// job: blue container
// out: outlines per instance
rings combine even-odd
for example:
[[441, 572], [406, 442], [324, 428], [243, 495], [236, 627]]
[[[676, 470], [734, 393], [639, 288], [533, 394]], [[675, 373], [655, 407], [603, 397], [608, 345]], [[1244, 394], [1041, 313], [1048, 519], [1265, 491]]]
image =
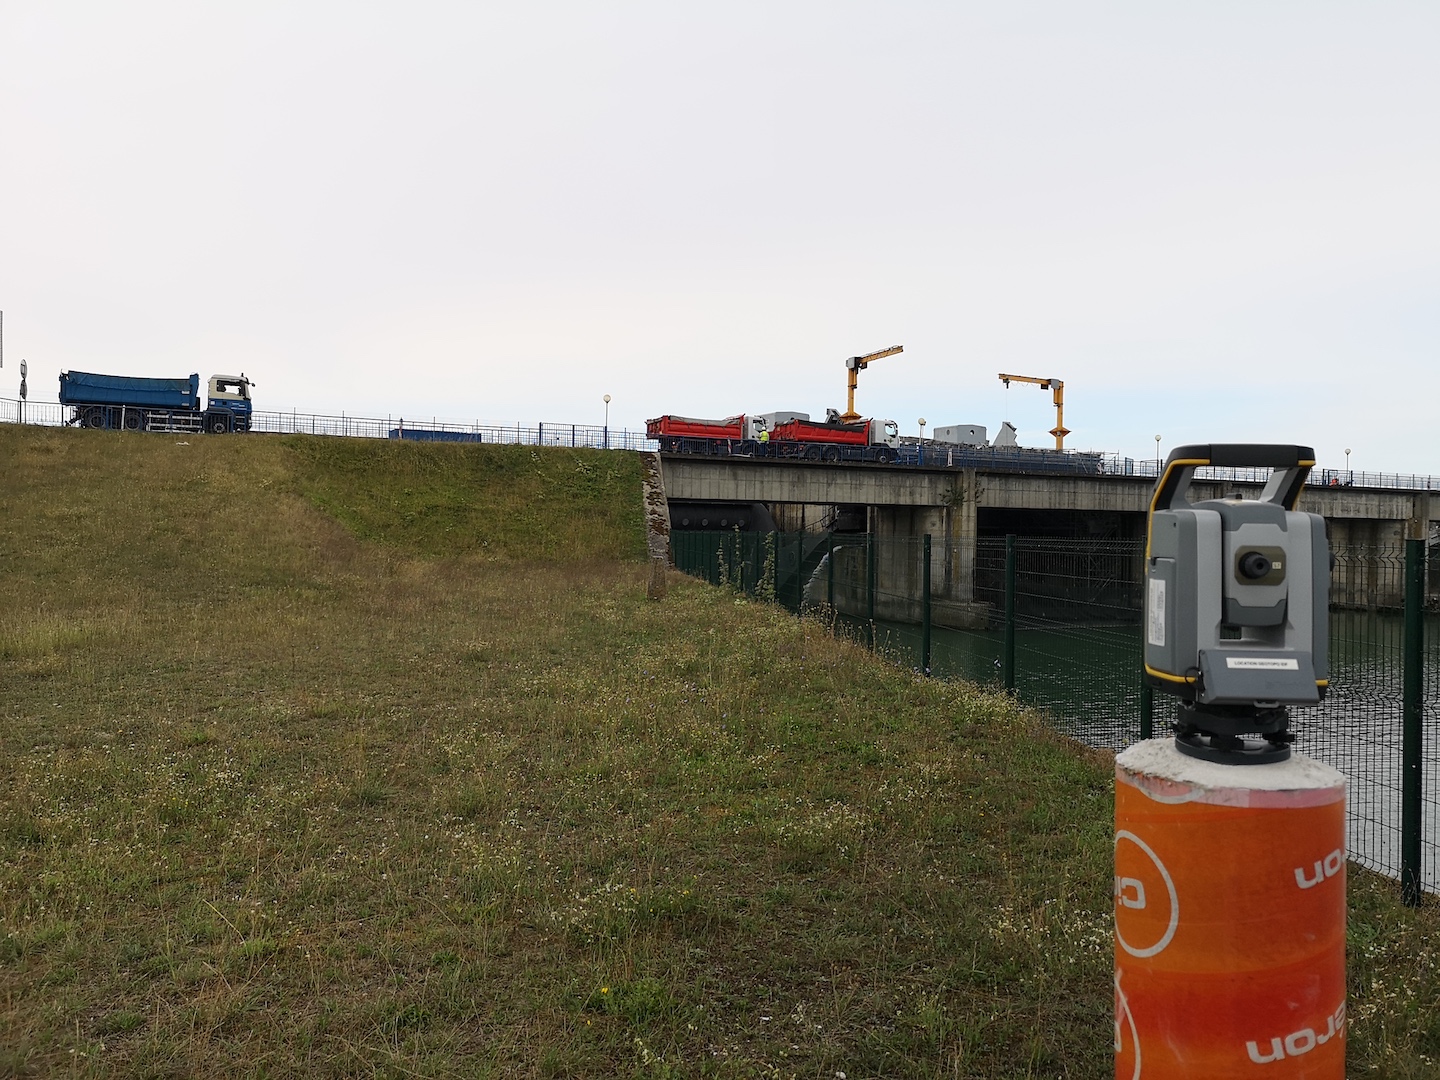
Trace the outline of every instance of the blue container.
[[450, 442], [473, 443], [483, 442], [482, 433], [459, 431], [413, 428], [390, 428], [387, 436], [391, 439], [399, 439], [430, 442]]
[[185, 379], [141, 378], [70, 371], [61, 373], [59, 399], [62, 405], [106, 405], [194, 411], [200, 408], [198, 373]]

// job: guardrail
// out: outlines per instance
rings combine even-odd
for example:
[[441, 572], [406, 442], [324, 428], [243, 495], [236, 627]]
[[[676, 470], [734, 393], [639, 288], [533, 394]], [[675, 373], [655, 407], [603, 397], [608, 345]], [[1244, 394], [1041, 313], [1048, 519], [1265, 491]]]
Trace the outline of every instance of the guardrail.
[[[552, 422], [497, 424], [438, 418], [362, 417], [292, 412], [256, 412], [251, 415], [254, 432], [376, 438], [402, 438], [423, 441], [460, 441], [584, 447], [633, 450], [656, 450], [659, 443], [644, 433], [593, 425]], [[1114, 454], [1079, 451], [1036, 451], [1023, 447], [1002, 462], [1008, 468], [1027, 468], [1026, 454], [1035, 457], [1035, 470], [1155, 479], [1164, 463]], [[1317, 468], [1310, 475], [1311, 486], [1440, 491], [1440, 477], [1417, 474], [1377, 473], [1350, 470]], [[70, 423], [69, 408], [56, 402], [0, 398], [0, 422], [61, 426]], [[947, 449], [954, 449], [955, 466], [984, 467], [983, 457], [994, 453], [998, 464], [1007, 451], [972, 448], [948, 448], [941, 443], [905, 444], [900, 457], [904, 464], [943, 465]], [[1264, 484], [1271, 470], [1206, 467], [1196, 471], [1199, 479]], [[1044, 464], [1062, 453], [1070, 468]]]

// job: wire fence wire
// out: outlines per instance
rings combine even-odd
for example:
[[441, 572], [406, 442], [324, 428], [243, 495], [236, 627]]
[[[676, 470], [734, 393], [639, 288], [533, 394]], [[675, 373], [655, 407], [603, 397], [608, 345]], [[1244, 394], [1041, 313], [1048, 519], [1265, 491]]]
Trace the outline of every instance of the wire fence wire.
[[[675, 564], [684, 571], [825, 620], [836, 630], [915, 670], [1012, 692], [1060, 731], [1091, 746], [1120, 750], [1141, 739], [1143, 718], [1141, 621], [1144, 591], [1143, 541], [1012, 538], [1008, 574], [1006, 537], [930, 544], [928, 604], [924, 539], [829, 533], [676, 532], [671, 537]], [[1290, 710], [1297, 750], [1340, 770], [1348, 779], [1348, 837], [1351, 857], [1370, 869], [1401, 880], [1405, 873], [1407, 840], [1418, 853], [1419, 883], [1427, 892], [1440, 888], [1440, 799], [1422, 786], [1413, 823], [1404, 830], [1404, 734], [1405, 548], [1336, 549], [1330, 625], [1330, 690], [1324, 703]], [[1421, 734], [1412, 767], [1423, 779], [1440, 767], [1436, 721], [1440, 695], [1434, 679], [1425, 677], [1419, 707]], [[1425, 554], [1423, 570], [1424, 673], [1440, 671], [1440, 620], [1430, 563], [1440, 576], [1440, 562]], [[1156, 693], [1152, 728], [1157, 736], [1170, 733], [1177, 699]]]
[[[1338, 768], [1348, 779], [1348, 839], [1352, 856], [1370, 868], [1398, 878], [1404, 873], [1406, 832], [1402, 829], [1405, 763], [1403, 745], [1406, 551], [1402, 547], [1336, 549], [1332, 582], [1330, 632], [1330, 690], [1321, 706], [1291, 709], [1297, 749]], [[1430, 676], [1440, 669], [1440, 620], [1432, 598], [1417, 615], [1424, 639], [1419, 760], [1415, 763], [1422, 778], [1432, 776], [1440, 758], [1436, 724], [1440, 690]], [[1440, 797], [1422, 789], [1414, 842], [1418, 841], [1421, 878], [1427, 891], [1439, 888]], [[1431, 549], [1424, 558], [1425, 597], [1434, 597], [1428, 585], [1437, 562]]]

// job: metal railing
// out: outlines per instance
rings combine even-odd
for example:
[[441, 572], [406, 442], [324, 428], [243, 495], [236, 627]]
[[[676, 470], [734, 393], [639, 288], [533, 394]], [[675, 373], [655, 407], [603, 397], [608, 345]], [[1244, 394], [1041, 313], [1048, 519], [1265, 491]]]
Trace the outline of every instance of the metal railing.
[[[1087, 744], [1116, 750], [1171, 728], [1176, 699], [1144, 691], [1140, 676], [1144, 566], [1142, 542], [995, 537], [947, 543], [934, 538], [878, 538], [856, 534], [703, 532], [676, 531], [670, 537], [676, 567], [717, 584], [725, 584], [811, 615], [913, 669], [1012, 692], [1062, 732]], [[1440, 795], [1420, 783], [1440, 765], [1440, 688], [1433, 677], [1440, 668], [1440, 587], [1431, 588], [1430, 553], [1424, 541], [1408, 541], [1404, 547], [1335, 549], [1330, 628], [1330, 692], [1323, 704], [1290, 710], [1297, 749], [1340, 770], [1348, 778], [1347, 828], [1351, 857], [1364, 866], [1399, 880], [1408, 901], [1440, 888]]]
[[[433, 417], [373, 417], [291, 412], [255, 412], [252, 416], [252, 431], [268, 433], [329, 435], [353, 437], [427, 439], [442, 441], [498, 442], [655, 451], [659, 443], [644, 433], [593, 425], [559, 423], [501, 424]], [[995, 469], [1001, 471], [1037, 471], [1155, 479], [1162, 463], [1153, 460], [1106, 453], [1025, 448], [990, 448], [958, 447], [932, 442], [907, 441], [898, 450], [900, 464], [934, 467]], [[1311, 485], [1400, 490], [1440, 490], [1440, 477], [1417, 474], [1380, 473], [1318, 468], [1310, 476]], [[61, 426], [72, 422], [71, 408], [55, 402], [0, 398], [0, 422]], [[1270, 469], [1209, 468], [1197, 469], [1198, 479], [1263, 484]]]
[[[1308, 481], [1310, 487], [1351, 487], [1388, 490], [1440, 490], [1440, 477], [1416, 473], [1410, 474], [1375, 472], [1317, 467], [1311, 471]], [[1099, 470], [1102, 475], [1128, 476], [1155, 479], [1163, 467], [1153, 459], [1137, 459], [1101, 453]], [[1262, 484], [1268, 479], [1271, 469], [1264, 468], [1202, 467], [1196, 470], [1196, 478], [1202, 480]]]
[[[493, 424], [453, 419], [398, 417], [379, 418], [292, 412], [255, 411], [251, 417], [251, 431], [260, 433], [322, 435], [343, 437], [386, 438], [425, 441], [510, 443], [633, 450], [654, 450], [657, 444], [644, 433], [593, 425], [553, 422]], [[71, 407], [55, 402], [24, 401], [0, 398], [0, 422], [33, 424], [43, 426], [62, 426], [72, 423]]]

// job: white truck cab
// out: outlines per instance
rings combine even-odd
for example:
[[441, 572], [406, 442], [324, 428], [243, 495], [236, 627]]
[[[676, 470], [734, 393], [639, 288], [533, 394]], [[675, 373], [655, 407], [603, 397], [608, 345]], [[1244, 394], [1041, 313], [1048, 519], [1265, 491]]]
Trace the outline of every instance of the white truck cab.
[[741, 438], [748, 441], [760, 441], [761, 434], [770, 430], [772, 425], [763, 416], [745, 415], [743, 419]]
[[243, 374], [239, 376], [225, 375], [214, 375], [208, 380], [208, 398], [212, 401], [250, 401], [250, 383]]

